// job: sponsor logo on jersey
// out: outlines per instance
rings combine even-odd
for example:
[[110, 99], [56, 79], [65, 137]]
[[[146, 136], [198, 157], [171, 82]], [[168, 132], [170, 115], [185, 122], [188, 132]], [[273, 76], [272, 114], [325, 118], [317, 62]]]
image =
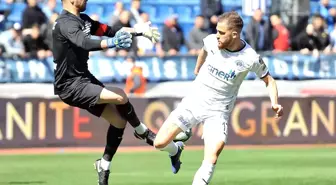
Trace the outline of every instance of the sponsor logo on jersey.
[[235, 61], [235, 62], [238, 67], [242, 67], [243, 66], [243, 62], [244, 61], [239, 60]]
[[231, 70], [227, 73], [216, 68], [211, 65], [208, 65], [208, 70], [210, 74], [221, 79], [228, 81], [231, 79], [234, 79], [236, 76], [235, 70]]
[[246, 67], [245, 68], [244, 64], [242, 60], [237, 60], [235, 61], [237, 68], [238, 71], [243, 71]]

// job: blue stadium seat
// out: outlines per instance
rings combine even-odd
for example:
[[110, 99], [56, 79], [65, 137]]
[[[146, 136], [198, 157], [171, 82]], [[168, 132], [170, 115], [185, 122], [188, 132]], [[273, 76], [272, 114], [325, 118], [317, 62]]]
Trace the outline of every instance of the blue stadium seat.
[[[115, 2], [120, 1], [120, 0], [89, 0], [88, 3], [91, 4], [89, 3], [100, 4], [114, 4]], [[123, 3], [129, 3], [132, 1], [130, 0], [121, 0]]]
[[26, 4], [24, 3], [14, 3], [12, 7], [12, 12], [21, 12], [25, 10], [26, 6]]
[[225, 12], [232, 11], [237, 11], [238, 10], [243, 8], [240, 6], [230, 6], [224, 5], [223, 8]]
[[8, 20], [12, 22], [21, 22], [22, 16], [22, 14], [26, 7], [26, 4], [24, 3], [14, 3], [12, 7], [12, 10], [9, 16], [8, 15]]
[[164, 32], [163, 31], [164, 24], [162, 23], [158, 24], [155, 24], [155, 26], [157, 26], [160, 33]]
[[187, 54], [188, 53], [188, 49], [187, 46], [183, 45], [182, 45], [179, 52], [182, 54]]
[[243, 20], [244, 25], [247, 25], [245, 26], [244, 26], [245, 28], [250, 21], [251, 21], [251, 17], [245, 16], [244, 15]]
[[147, 2], [151, 4], [165, 5], [169, 4], [170, 5], [178, 3], [178, 0], [152, 0]]
[[130, 3], [124, 3], [124, 9], [126, 10], [130, 10]]
[[101, 16], [99, 20], [101, 23], [108, 24], [109, 26], [110, 17], [108, 16]]
[[319, 2], [310, 2], [310, 8], [311, 14], [315, 14], [313, 13], [317, 12], [317, 10], [319, 6]]
[[89, 6], [90, 5], [96, 3], [101, 3], [103, 1], [101, 0], [92, 0], [88, 1]]
[[246, 33], [247, 25], [248, 25], [251, 19], [250, 17], [245, 16], [241, 17], [243, 18], [243, 24], [244, 22], [243, 30], [242, 31], [244, 36]]
[[193, 9], [192, 13], [192, 17], [195, 17], [201, 14], [200, 7], [199, 5], [193, 5], [192, 8]]
[[241, 8], [235, 9], [235, 11], [241, 16], [243, 16], [243, 13]]
[[11, 5], [6, 3], [3, 1], [1, 1], [0, 6], [0, 10], [7, 10], [11, 9]]
[[222, 3], [222, 4], [226, 6], [240, 6], [241, 8], [242, 4], [242, 0], [238, 0], [230, 1], [232, 0], [228, 0]]
[[141, 10], [149, 14], [150, 18], [150, 20], [156, 20], [157, 18], [156, 14], [157, 15], [156, 11], [157, 12], [155, 7], [150, 5], [142, 5], [141, 8]]
[[99, 14], [97, 15], [102, 16], [104, 12], [104, 9], [102, 5], [98, 4], [91, 4], [89, 5], [88, 5], [85, 12], [90, 16], [90, 15], [95, 14]]
[[55, 8], [57, 13], [61, 14], [60, 13], [62, 12], [63, 8], [62, 7], [62, 3], [57, 3]]
[[175, 13], [173, 8], [171, 6], [161, 5], [159, 6], [157, 6], [158, 15], [157, 15], [159, 19], [159, 20], [163, 22], [166, 18], [174, 14]]
[[191, 7], [187, 6], [176, 6], [176, 11], [175, 11], [179, 16], [179, 20], [183, 22], [188, 21], [191, 19], [193, 19], [192, 16], [192, 11]]
[[330, 0], [329, 4], [333, 7], [336, 5], [336, 0]]
[[20, 22], [21, 24], [22, 18], [21, 14], [17, 13], [11, 13], [7, 18], [8, 21], [13, 22]]
[[194, 5], [199, 4], [199, 0], [182, 0], [184, 1], [178, 0], [142, 0], [142, 4], [158, 4], [175, 5], [184, 5], [182, 4]]
[[103, 7], [103, 17], [111, 17], [111, 16], [114, 11], [114, 4], [110, 3], [111, 4], [104, 4]]
[[193, 27], [194, 25], [191, 23], [183, 23], [185, 24], [181, 24], [181, 25], [185, 39], [188, 39], [189, 35], [189, 33]]

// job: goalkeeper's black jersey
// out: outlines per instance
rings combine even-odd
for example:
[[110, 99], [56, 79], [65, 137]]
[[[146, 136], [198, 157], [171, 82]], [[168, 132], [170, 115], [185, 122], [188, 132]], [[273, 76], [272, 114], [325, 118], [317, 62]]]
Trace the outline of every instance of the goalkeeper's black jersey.
[[93, 20], [87, 14], [81, 14], [77, 16], [65, 10], [64, 9], [55, 22], [52, 32], [53, 44], [52, 53], [53, 51], [54, 62], [56, 66], [54, 73], [55, 78], [54, 85], [55, 94], [58, 94], [67, 88], [72, 86], [76, 86], [76, 82], [83, 80], [92, 76], [88, 69], [89, 52], [92, 51], [101, 50], [101, 40], [91, 39], [91, 35], [104, 36], [114, 36], [117, 30]]

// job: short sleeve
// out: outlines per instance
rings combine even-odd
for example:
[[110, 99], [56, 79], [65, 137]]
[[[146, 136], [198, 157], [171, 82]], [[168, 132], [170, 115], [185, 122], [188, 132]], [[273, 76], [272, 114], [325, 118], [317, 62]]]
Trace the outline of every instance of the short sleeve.
[[206, 43], [205, 45], [206, 42], [204, 38], [203, 41], [203, 48], [205, 51], [209, 51], [207, 49]]
[[262, 58], [263, 57], [258, 56], [256, 60], [254, 61], [250, 70], [250, 71], [255, 73], [259, 78], [261, 78], [265, 77], [268, 73], [269, 72], [268, 68], [264, 62]]
[[208, 52], [213, 48], [214, 49], [216, 48], [218, 44], [217, 45], [217, 40], [215, 35], [214, 34], [210, 34], [212, 35], [209, 35], [203, 39], [203, 49]]

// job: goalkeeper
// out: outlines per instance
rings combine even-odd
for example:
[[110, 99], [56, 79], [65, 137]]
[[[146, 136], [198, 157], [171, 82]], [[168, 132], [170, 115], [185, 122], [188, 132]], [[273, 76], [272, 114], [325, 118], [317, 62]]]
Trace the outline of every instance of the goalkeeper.
[[[101, 50], [109, 48], [127, 48], [131, 46], [132, 42], [132, 36], [143, 36], [149, 39], [153, 42], [158, 42], [160, 35], [157, 29], [153, 28], [147, 23], [137, 26], [138, 30], [131, 28], [123, 28], [119, 30], [115, 30], [114, 28], [93, 20], [88, 15], [80, 13], [86, 10], [87, 0], [62, 0], [63, 10], [57, 19], [52, 29], [53, 46], [52, 50], [56, 67], [54, 73], [55, 77], [54, 86], [54, 93], [59, 96], [62, 101], [71, 106], [80, 108], [86, 110], [95, 116], [104, 118], [110, 125], [107, 132], [105, 151], [101, 159], [98, 159], [94, 164], [98, 174], [98, 185], [108, 185], [111, 161], [122, 139], [126, 123], [129, 122], [135, 130], [134, 135], [139, 139], [145, 140], [150, 145], [152, 145], [156, 135], [146, 127], [145, 124], [141, 123], [135, 112], [124, 91], [118, 88], [107, 88], [98, 80], [92, 75], [88, 69], [89, 52]], [[91, 39], [91, 35], [102, 36], [106, 36], [110, 38], [103, 40], [99, 40]]]

